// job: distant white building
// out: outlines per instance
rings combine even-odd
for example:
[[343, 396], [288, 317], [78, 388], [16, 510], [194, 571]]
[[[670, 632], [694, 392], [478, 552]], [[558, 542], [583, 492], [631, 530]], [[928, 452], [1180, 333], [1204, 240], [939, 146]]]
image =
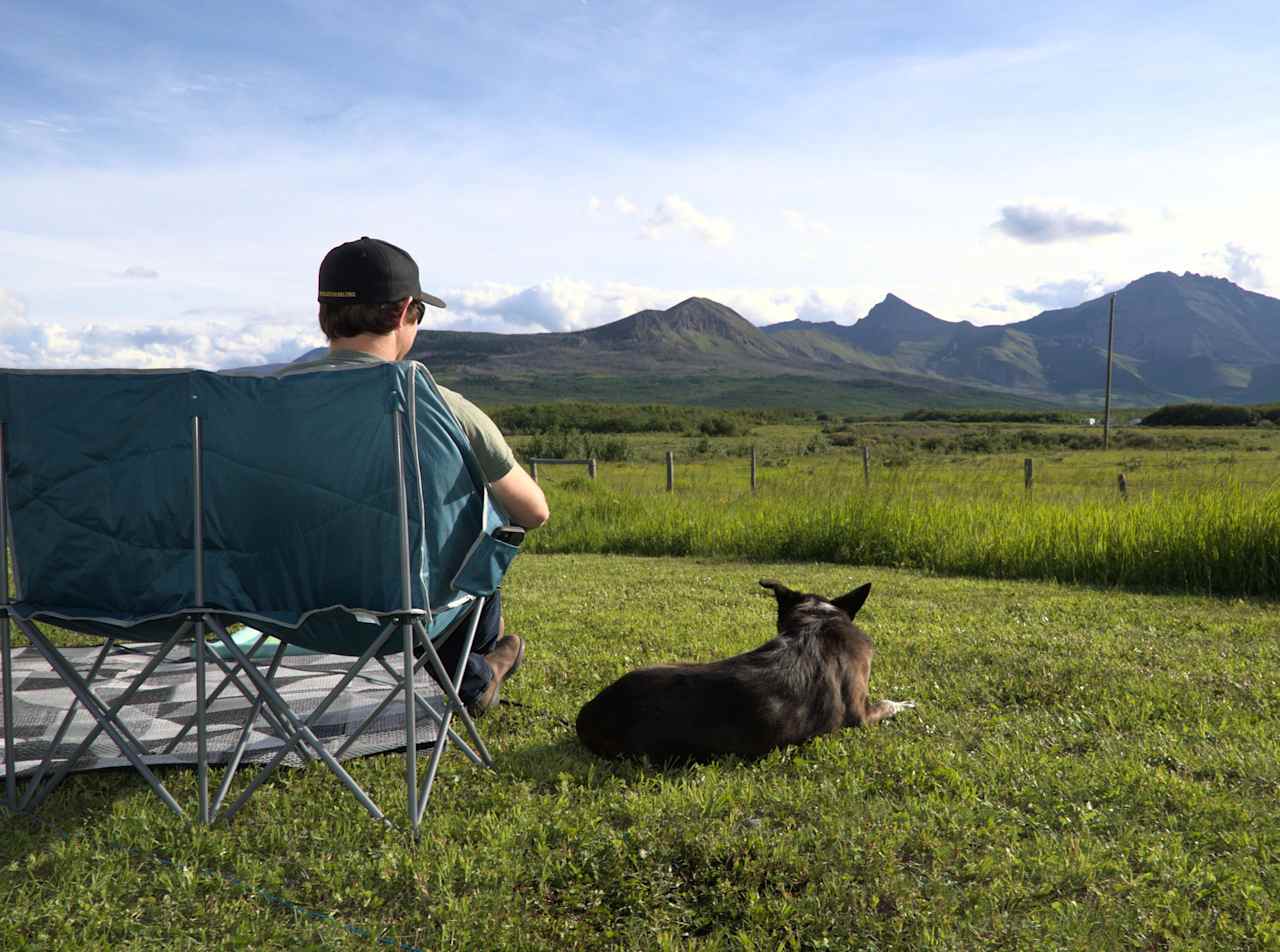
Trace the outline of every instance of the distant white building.
[[1088, 426], [1092, 426], [1096, 425], [1096, 418], [1090, 417], [1088, 420]]

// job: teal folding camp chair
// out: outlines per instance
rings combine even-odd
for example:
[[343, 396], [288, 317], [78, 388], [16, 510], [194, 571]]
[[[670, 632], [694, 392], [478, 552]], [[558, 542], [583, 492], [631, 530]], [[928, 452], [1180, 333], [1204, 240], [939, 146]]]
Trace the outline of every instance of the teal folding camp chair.
[[[292, 752], [323, 762], [375, 819], [387, 817], [338, 761], [347, 748], [396, 699], [403, 702], [408, 825], [418, 833], [443, 753], [452, 742], [475, 764], [492, 767], [492, 759], [457, 693], [485, 599], [495, 592], [517, 549], [492, 535], [502, 525], [467, 439], [422, 364], [401, 362], [270, 376], [192, 371], [76, 372], [0, 370], [0, 541], [11, 541], [15, 592], [9, 589], [8, 547], [0, 543], [0, 661], [3, 666], [5, 802], [11, 810], [35, 809], [104, 732], [161, 799], [179, 815], [187, 815], [147, 764], [156, 756], [130, 732], [118, 713], [180, 641], [192, 639], [199, 822], [233, 816]], [[22, 632], [76, 697], [49, 751], [21, 787], [15, 771], [11, 623]], [[342, 679], [306, 717], [291, 708], [272, 681], [289, 646], [355, 658]], [[390, 689], [383, 702], [333, 751], [315, 733], [319, 720], [356, 676], [384, 678]], [[240, 693], [252, 705], [237, 745], [222, 755], [224, 783], [209, 797], [207, 735], [210, 703], [226, 690]], [[120, 641], [160, 645], [130, 685], [107, 701], [94, 679], [108, 652]], [[234, 802], [223, 808], [252, 726], [278, 736], [280, 746]], [[96, 663], [83, 676], [35, 623], [42, 622], [106, 639]], [[69, 755], [54, 756], [77, 706], [92, 717], [95, 726]], [[420, 777], [417, 732], [420, 711], [437, 727], [425, 775]], [[465, 639], [457, 670], [446, 673], [436, 646], [456, 635]], [[415, 689], [415, 677], [426, 668], [445, 692], [439, 709]], [[247, 646], [227, 629], [240, 622], [262, 633], [257, 645]], [[261, 647], [269, 635], [279, 642], [264, 658]]]

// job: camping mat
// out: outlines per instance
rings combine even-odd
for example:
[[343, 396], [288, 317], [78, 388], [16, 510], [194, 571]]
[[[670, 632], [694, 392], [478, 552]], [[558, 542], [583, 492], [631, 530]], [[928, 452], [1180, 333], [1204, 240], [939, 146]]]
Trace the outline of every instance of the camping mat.
[[[197, 734], [193, 725], [171, 753], [163, 750], [195, 715], [195, 665], [189, 644], [175, 647], [120, 712], [121, 719], [146, 750], [147, 764], [195, 764]], [[33, 647], [13, 648], [15, 774], [31, 773], [46, 755], [75, 696]], [[357, 659], [325, 654], [286, 655], [272, 681], [278, 692], [301, 718], [305, 720]], [[376, 661], [370, 661], [311, 729], [333, 754], [391, 689], [389, 675]], [[207, 745], [210, 764], [227, 762], [253, 705], [239, 690], [229, 684], [207, 708]], [[155, 647], [116, 646], [89, 686], [109, 708], [152, 657]], [[399, 695], [343, 754], [342, 759], [404, 748], [404, 699]], [[81, 771], [129, 765], [104, 730], [73, 769]], [[254, 724], [243, 760], [267, 760], [281, 745], [280, 737], [260, 713]], [[68, 759], [97, 722], [78, 704], [73, 722], [57, 746], [56, 757]], [[62, 655], [86, 678], [101, 648], [61, 648]], [[415, 678], [419, 695], [439, 712], [443, 705], [443, 692], [422, 670]], [[417, 728], [418, 746], [430, 744], [436, 737], [435, 723], [419, 706]], [[207, 661], [207, 689], [211, 694], [224, 677], [221, 668]], [[4, 774], [3, 739], [0, 735], [0, 777]], [[294, 766], [303, 762], [294, 752], [284, 761]], [[246, 673], [240, 671], [239, 680], [253, 693]], [[0, 697], [0, 717], [10, 717]], [[388, 660], [395, 671], [401, 663], [399, 657]], [[258, 669], [266, 673], [269, 661], [261, 660]]]

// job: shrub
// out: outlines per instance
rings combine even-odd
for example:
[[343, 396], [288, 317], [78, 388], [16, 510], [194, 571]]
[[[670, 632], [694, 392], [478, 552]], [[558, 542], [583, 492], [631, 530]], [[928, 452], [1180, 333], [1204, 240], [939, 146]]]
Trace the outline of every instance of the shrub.
[[574, 430], [554, 430], [537, 434], [526, 443], [524, 451], [526, 458], [539, 458], [562, 459], [577, 457], [581, 447], [582, 435]]
[[738, 435], [748, 433], [752, 424], [790, 419], [783, 411], [712, 410], [696, 407], [656, 404], [630, 405], [567, 401], [502, 407], [491, 410], [490, 415], [504, 433], [526, 435], [565, 431], [604, 434], [699, 431], [712, 435]]
[[578, 458], [593, 458], [605, 462], [623, 462], [631, 457], [631, 448], [626, 438], [621, 436], [602, 436], [594, 434], [584, 434], [574, 430], [555, 430], [534, 435], [526, 443], [523, 452], [525, 458], [573, 459]]
[[1061, 411], [1019, 411], [997, 410], [974, 410], [958, 411], [927, 409], [910, 410], [902, 415], [903, 421], [930, 421], [972, 423], [1039, 423], [1078, 424], [1082, 422], [1080, 414]]
[[589, 436], [583, 437], [583, 457], [593, 458], [603, 462], [623, 462], [631, 458], [631, 445], [625, 437], [617, 436], [611, 437]]
[[751, 431], [742, 421], [727, 414], [717, 414], [703, 419], [698, 423], [698, 431], [707, 436], [717, 437], [746, 435]]
[[1197, 403], [1163, 406], [1142, 420], [1143, 426], [1246, 426], [1257, 422], [1261, 417], [1261, 413], [1253, 407]]

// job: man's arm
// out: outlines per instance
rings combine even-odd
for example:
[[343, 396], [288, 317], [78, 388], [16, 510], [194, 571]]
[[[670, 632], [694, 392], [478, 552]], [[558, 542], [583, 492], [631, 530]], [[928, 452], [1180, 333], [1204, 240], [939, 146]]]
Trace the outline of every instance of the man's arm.
[[[549, 517], [549, 510], [543, 491], [519, 465], [512, 450], [494, 422], [482, 411], [459, 394], [444, 387], [438, 387], [440, 393], [461, 425], [467, 438], [476, 454], [495, 501], [506, 516], [514, 523], [527, 529], [533, 529], [546, 523]], [[491, 478], [492, 473], [504, 473], [496, 479]]]
[[527, 529], [537, 528], [549, 520], [549, 508], [542, 489], [517, 463], [504, 476], [490, 484], [491, 491], [498, 505], [511, 521]]

